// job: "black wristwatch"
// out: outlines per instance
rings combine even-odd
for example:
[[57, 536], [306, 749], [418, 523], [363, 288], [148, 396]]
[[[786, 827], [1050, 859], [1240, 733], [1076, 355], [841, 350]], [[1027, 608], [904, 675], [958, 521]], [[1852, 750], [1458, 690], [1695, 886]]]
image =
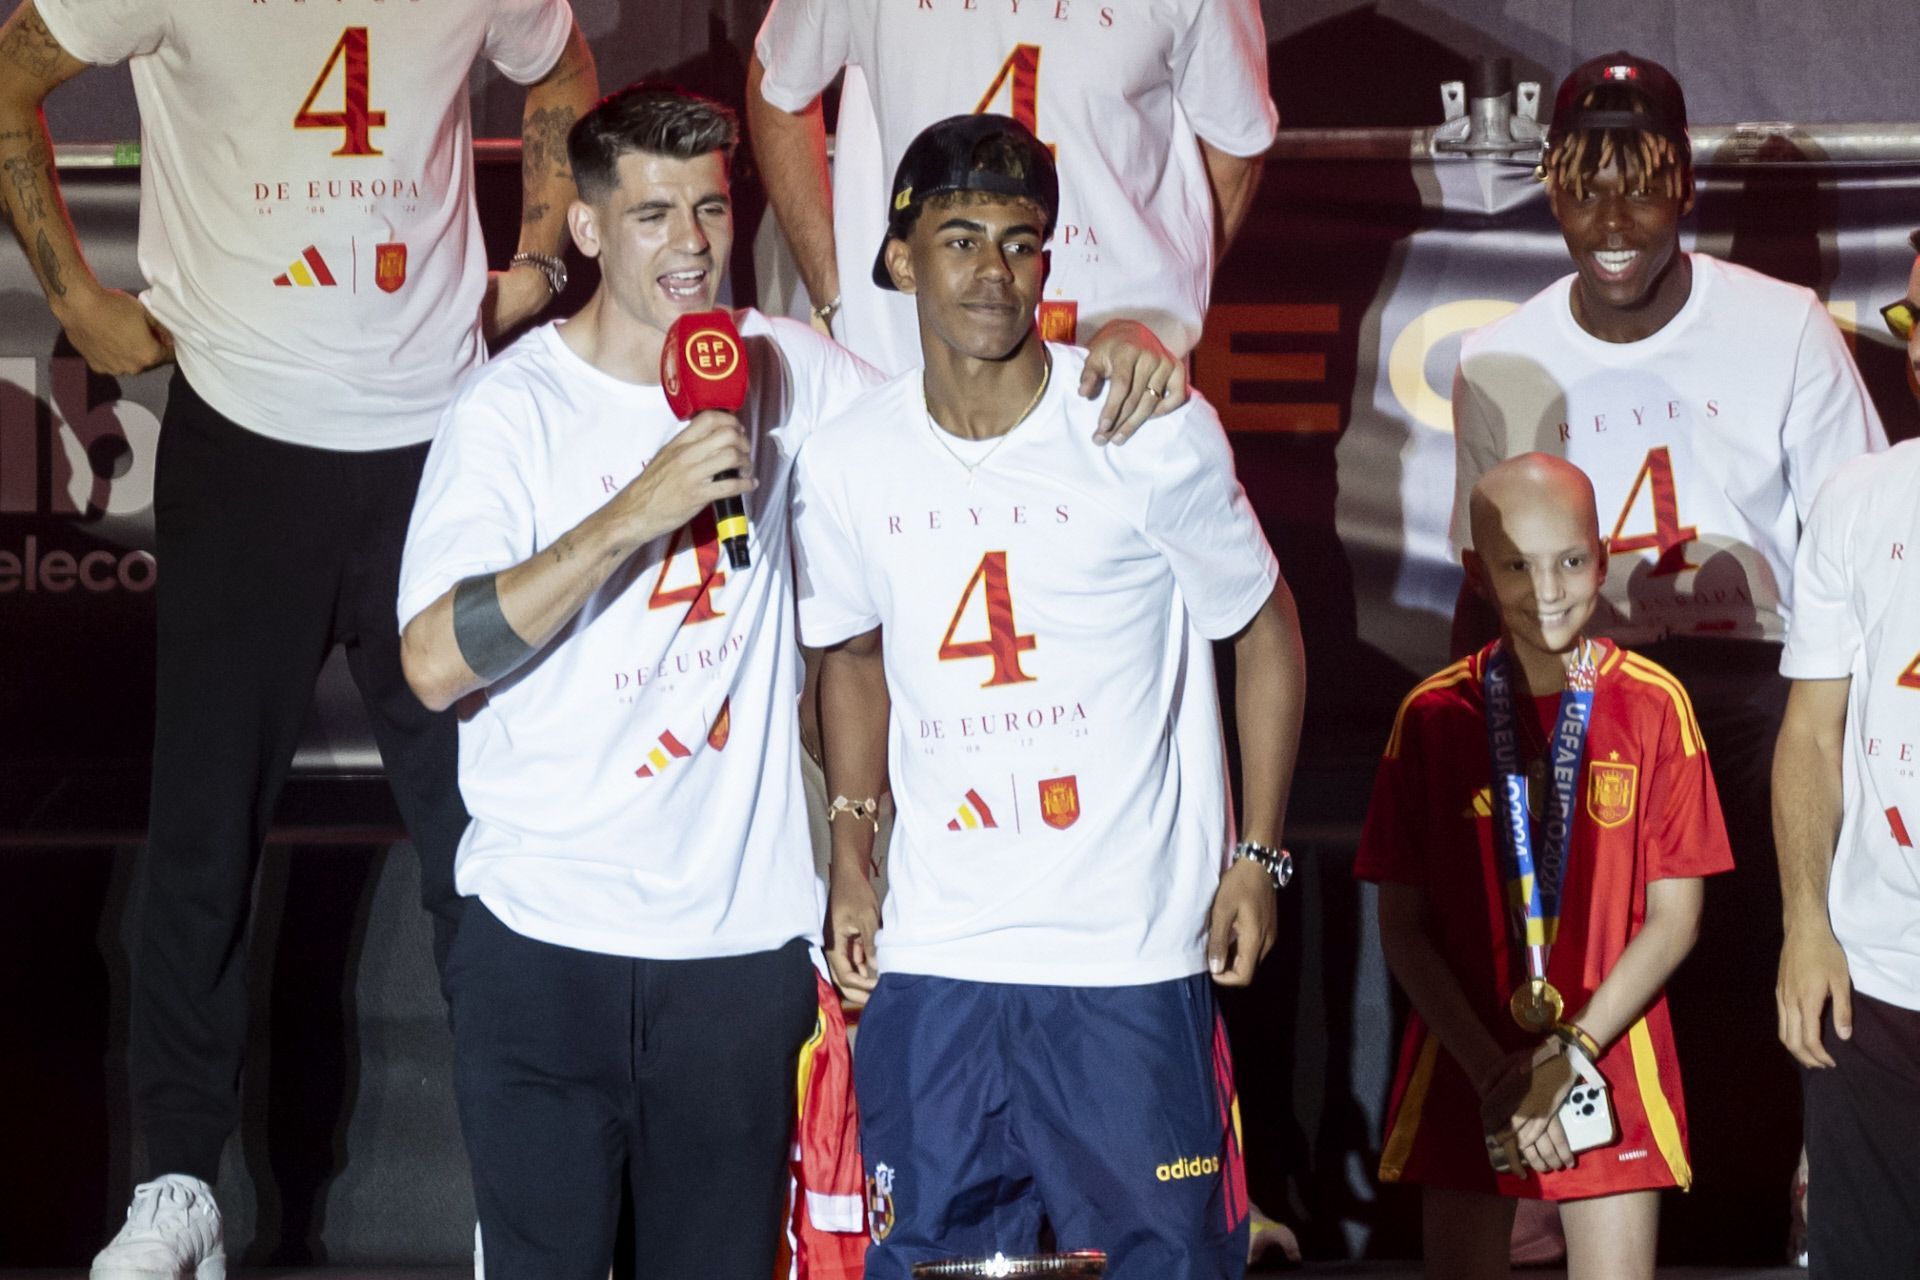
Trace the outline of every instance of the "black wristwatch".
[[1276, 891], [1285, 888], [1293, 877], [1293, 861], [1291, 853], [1283, 848], [1276, 849], [1251, 841], [1242, 840], [1235, 846], [1232, 861], [1251, 860], [1265, 870], [1271, 880]]
[[529, 252], [518, 252], [512, 258], [509, 266], [532, 265], [539, 270], [548, 283], [552, 296], [557, 298], [564, 290], [568, 281], [568, 273], [564, 261], [559, 257]]

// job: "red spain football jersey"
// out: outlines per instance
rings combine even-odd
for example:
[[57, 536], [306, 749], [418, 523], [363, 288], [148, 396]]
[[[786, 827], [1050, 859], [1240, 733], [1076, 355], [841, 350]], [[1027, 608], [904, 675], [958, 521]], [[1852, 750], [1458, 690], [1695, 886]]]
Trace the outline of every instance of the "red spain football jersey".
[[[1587, 747], [1575, 793], [1575, 821], [1557, 936], [1547, 971], [1571, 1013], [1585, 1004], [1645, 920], [1647, 883], [1656, 879], [1703, 876], [1732, 869], [1732, 858], [1703, 742], [1687, 694], [1663, 667], [1602, 641]], [[1526, 954], [1511, 941], [1494, 832], [1481, 680], [1491, 646], [1420, 683], [1402, 704], [1382, 760], [1356, 863], [1359, 878], [1421, 886], [1429, 896], [1435, 943], [1495, 1038], [1509, 1050], [1537, 1043], [1508, 1014], [1508, 996], [1526, 978]], [[1597, 1064], [1611, 1087], [1621, 1136], [1614, 1145], [1582, 1153], [1574, 1169], [1522, 1178], [1494, 1174], [1485, 1151], [1476, 1094], [1466, 1075], [1414, 1012], [1402, 1040], [1380, 1171], [1382, 1180], [1559, 1200], [1690, 1183], [1685, 1114], [1667, 1006], [1663, 994]], [[1552, 732], [1558, 695], [1535, 699], [1543, 743]]]

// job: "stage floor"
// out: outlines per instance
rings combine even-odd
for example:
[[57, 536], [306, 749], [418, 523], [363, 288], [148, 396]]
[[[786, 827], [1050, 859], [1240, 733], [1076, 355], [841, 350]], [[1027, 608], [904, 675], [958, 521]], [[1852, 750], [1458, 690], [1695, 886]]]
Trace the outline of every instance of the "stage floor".
[[[302, 1269], [232, 1269], [228, 1274], [252, 1280], [470, 1280], [471, 1270], [440, 1268], [371, 1269], [344, 1267]], [[1369, 1280], [1419, 1280], [1420, 1272], [1417, 1263], [1316, 1263], [1299, 1267], [1254, 1272], [1255, 1276], [1354, 1277]], [[1661, 1280], [1797, 1280], [1807, 1273], [1790, 1268], [1756, 1269], [1696, 1267], [1660, 1269]], [[85, 1270], [0, 1270], [0, 1280], [86, 1280]], [[1565, 1271], [1553, 1268], [1528, 1268], [1515, 1271], [1516, 1280], [1564, 1280]]]

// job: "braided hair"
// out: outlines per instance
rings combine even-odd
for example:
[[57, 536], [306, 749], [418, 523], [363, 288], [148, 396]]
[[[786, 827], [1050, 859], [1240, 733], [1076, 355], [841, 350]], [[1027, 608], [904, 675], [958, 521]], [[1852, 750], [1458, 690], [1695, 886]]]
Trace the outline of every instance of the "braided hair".
[[[1650, 128], [1598, 128], [1572, 130], [1549, 151], [1541, 165], [1541, 178], [1578, 199], [1585, 196], [1587, 183], [1601, 170], [1615, 162], [1628, 190], [1645, 189], [1684, 201], [1692, 187], [1691, 152], [1686, 145]], [[1621, 86], [1603, 84], [1587, 92], [1577, 104], [1581, 109], [1631, 112], [1636, 115], [1648, 115], [1642, 95]]]

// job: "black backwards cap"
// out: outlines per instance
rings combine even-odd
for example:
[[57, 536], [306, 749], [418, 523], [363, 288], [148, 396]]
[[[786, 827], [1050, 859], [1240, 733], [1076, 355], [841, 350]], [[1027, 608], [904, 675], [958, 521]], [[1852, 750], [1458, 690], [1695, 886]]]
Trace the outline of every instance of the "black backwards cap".
[[[1557, 147], [1569, 134], [1579, 131], [1617, 129], [1645, 131], [1669, 138], [1681, 147], [1683, 155], [1690, 151], [1685, 100], [1680, 86], [1668, 70], [1656, 62], [1619, 51], [1591, 59], [1575, 68], [1558, 87], [1548, 133], [1548, 147]], [[1646, 109], [1644, 113], [1618, 108], [1605, 109], [1579, 106], [1590, 91], [1602, 87], [1613, 87], [1632, 92]]]
[[[930, 125], [915, 137], [900, 161], [893, 181], [887, 232], [875, 260], [871, 278], [881, 289], [896, 289], [884, 260], [887, 240], [905, 238], [918, 207], [931, 197], [957, 192], [980, 192], [1030, 200], [1044, 209], [1049, 234], [1058, 215], [1058, 178], [1052, 153], [1029, 130], [1010, 117], [994, 114], [957, 115]], [[1017, 175], [983, 167], [977, 156], [983, 143], [1004, 142], [1017, 158]]]

